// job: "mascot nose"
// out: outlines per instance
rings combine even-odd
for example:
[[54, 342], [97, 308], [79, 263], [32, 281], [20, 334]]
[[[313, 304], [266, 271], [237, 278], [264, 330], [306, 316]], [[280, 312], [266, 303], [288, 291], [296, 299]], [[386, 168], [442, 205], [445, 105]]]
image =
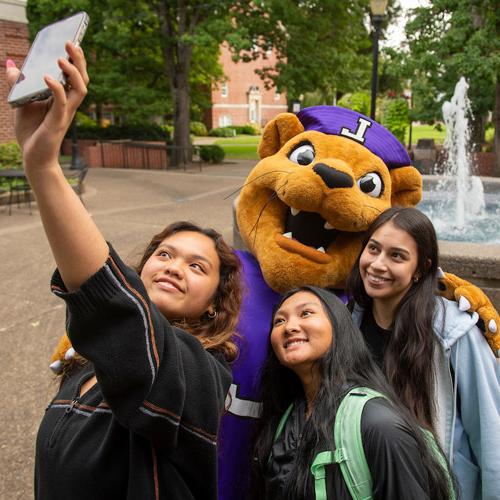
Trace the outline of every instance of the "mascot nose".
[[322, 163], [318, 163], [313, 167], [313, 171], [318, 174], [329, 188], [347, 188], [353, 186], [353, 180], [350, 176], [331, 167], [327, 165]]

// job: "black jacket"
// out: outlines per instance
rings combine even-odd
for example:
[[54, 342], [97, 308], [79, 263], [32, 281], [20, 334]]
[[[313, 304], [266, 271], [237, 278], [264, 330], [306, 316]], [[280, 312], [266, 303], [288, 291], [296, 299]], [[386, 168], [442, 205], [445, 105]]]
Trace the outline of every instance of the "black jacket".
[[[430, 499], [426, 475], [416, 441], [408, 427], [391, 407], [386, 399], [376, 398], [366, 402], [361, 419], [361, 433], [364, 452], [370, 470], [373, 483], [373, 500], [403, 499], [414, 500]], [[274, 444], [272, 450], [273, 459], [266, 471], [266, 500], [280, 500], [284, 498], [282, 492], [287, 481], [293, 480], [293, 472], [300, 435], [305, 419], [305, 403], [294, 405], [295, 410], [291, 414], [281, 435]], [[338, 465], [328, 465], [326, 469], [326, 480], [328, 499], [351, 500], [351, 496]], [[325, 445], [320, 445], [318, 451], [325, 451]]]
[[[111, 248], [110, 255], [104, 267], [73, 293], [68, 293], [57, 270], [52, 281], [53, 292], [65, 299], [68, 306], [68, 333], [75, 350], [91, 362], [73, 371], [63, 383], [58, 394], [47, 409], [38, 434], [36, 449], [35, 498], [44, 500], [157, 499], [216, 499], [217, 469], [216, 441], [219, 423], [231, 378], [230, 371], [223, 357], [206, 351], [194, 336], [170, 325], [150, 301], [138, 275], [122, 263]], [[95, 373], [98, 383], [80, 398], [80, 385]]]

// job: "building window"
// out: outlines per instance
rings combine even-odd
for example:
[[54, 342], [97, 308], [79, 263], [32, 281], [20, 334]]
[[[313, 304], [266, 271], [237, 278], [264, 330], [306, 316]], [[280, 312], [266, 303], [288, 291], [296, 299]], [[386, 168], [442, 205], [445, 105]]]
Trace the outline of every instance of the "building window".
[[224, 127], [231, 126], [232, 124], [232, 119], [231, 115], [220, 115], [218, 121], [218, 126], [220, 127]]
[[221, 96], [223, 97], [227, 97], [228, 95], [228, 86], [227, 82], [225, 82], [221, 84]]
[[281, 94], [278, 88], [275, 88], [275, 94], [274, 99], [275, 101], [279, 101], [281, 96]]

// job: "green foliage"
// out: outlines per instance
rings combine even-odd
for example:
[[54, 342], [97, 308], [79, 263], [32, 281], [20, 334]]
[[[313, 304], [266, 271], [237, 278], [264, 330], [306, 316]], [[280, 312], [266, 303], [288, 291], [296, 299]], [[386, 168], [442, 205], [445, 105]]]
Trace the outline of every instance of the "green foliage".
[[245, 135], [259, 135], [260, 131], [257, 129], [255, 125], [249, 124], [245, 124], [247, 125], [240, 126], [234, 125], [230, 127], [234, 130], [236, 134]]
[[87, 127], [96, 127], [98, 126], [96, 122], [94, 120], [84, 113], [80, 111], [79, 110], [76, 114], [76, 120], [77, 126], [82, 127], [80, 126]]
[[497, 0], [433, 0], [429, 6], [415, 9], [413, 17], [407, 25], [406, 29], [410, 52], [406, 60], [406, 74], [412, 77], [413, 110], [412, 115], [413, 119], [430, 122], [441, 118], [441, 107], [444, 100], [449, 100], [460, 77], [465, 76], [470, 86], [468, 92], [473, 113], [477, 123], [493, 108], [496, 83], [500, 74], [500, 38], [497, 33], [500, 22], [500, 11]]
[[359, 92], [355, 93], [350, 93], [344, 94], [337, 104], [341, 107], [348, 108], [368, 116], [370, 113], [371, 96], [366, 92]]
[[[111, 140], [129, 139], [138, 141], [142, 140], [149, 141], [167, 141], [169, 138], [169, 134], [165, 126], [162, 126], [152, 123], [143, 124], [111, 125], [107, 127], [97, 127], [94, 125], [89, 126], [87, 125], [78, 126], [77, 133], [79, 139], [92, 139], [104, 141]], [[70, 136], [71, 130], [68, 134]]]
[[229, 127], [220, 127], [211, 129], [208, 134], [209, 136], [222, 137], [233, 137], [237, 134], [236, 133], [235, 129], [231, 126], [227, 126]]
[[200, 146], [200, 150], [199, 154], [201, 159], [206, 162], [216, 163], [216, 164], [220, 163], [224, 160], [225, 154], [224, 149], [217, 145], [203, 145], [205, 146]]
[[[307, 93], [320, 92], [323, 103], [331, 103], [337, 92], [346, 93], [369, 87], [372, 43], [370, 38], [369, 5], [368, 0], [351, 0], [347, 2], [328, 0], [252, 0], [250, 10], [234, 8], [235, 18], [241, 29], [229, 34], [227, 39], [234, 52], [234, 56], [244, 61], [261, 56], [269, 61], [265, 68], [258, 72], [265, 80], [267, 86], [275, 85], [287, 91], [289, 100], [295, 100]], [[383, 30], [397, 10], [396, 2], [391, 2]], [[272, 47], [279, 58], [276, 64], [267, 56], [266, 51]]]
[[17, 142], [12, 141], [0, 144], [0, 169], [14, 169], [22, 167], [22, 156], [20, 148]]
[[204, 123], [196, 121], [191, 121], [190, 124], [190, 133], [196, 136], [207, 136], [208, 132], [206, 127]]
[[384, 102], [381, 112], [381, 123], [396, 136], [397, 139], [404, 144], [406, 131], [409, 124], [409, 110], [407, 101], [403, 98], [398, 98], [396, 99], [389, 99]]

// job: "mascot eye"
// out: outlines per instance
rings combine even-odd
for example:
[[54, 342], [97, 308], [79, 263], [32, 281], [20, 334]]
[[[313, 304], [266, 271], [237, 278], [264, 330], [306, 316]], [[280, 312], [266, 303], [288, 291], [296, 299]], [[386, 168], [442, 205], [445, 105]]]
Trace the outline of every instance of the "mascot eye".
[[369, 173], [364, 176], [358, 180], [358, 185], [361, 191], [366, 194], [373, 197], [378, 198], [382, 191], [383, 185], [382, 180], [377, 173]]
[[315, 158], [315, 154], [313, 146], [310, 144], [302, 144], [292, 151], [289, 156], [289, 160], [300, 165], [308, 165], [312, 163]]

